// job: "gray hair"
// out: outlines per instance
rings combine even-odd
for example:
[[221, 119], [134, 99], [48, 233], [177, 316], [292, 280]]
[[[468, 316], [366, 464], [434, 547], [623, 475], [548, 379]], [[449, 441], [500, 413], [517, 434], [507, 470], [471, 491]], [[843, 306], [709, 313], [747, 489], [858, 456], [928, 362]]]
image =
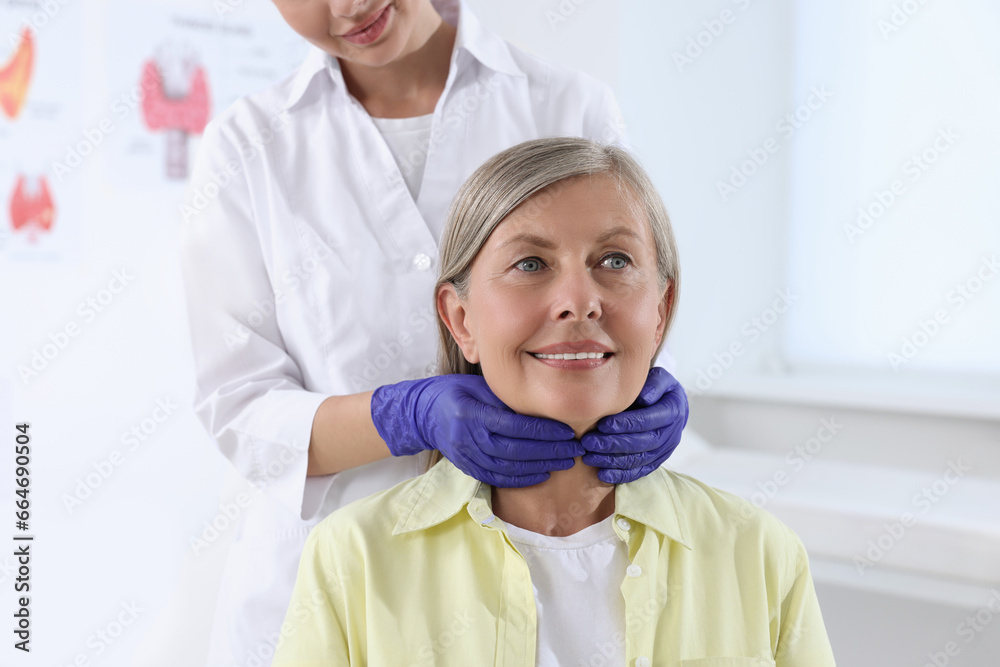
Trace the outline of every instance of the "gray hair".
[[[604, 173], [614, 178], [618, 185], [618, 191], [635, 215], [644, 215], [649, 223], [655, 245], [659, 289], [670, 288], [669, 307], [663, 335], [650, 362], [651, 367], [663, 344], [675, 313], [680, 278], [675, 239], [665, 207], [651, 180], [635, 157], [619, 146], [602, 144], [580, 137], [558, 137], [526, 141], [496, 154], [477, 169], [460, 188], [450, 207], [440, 249], [440, 275], [434, 290], [435, 303], [441, 286], [451, 283], [462, 300], [467, 298], [469, 276], [475, 259], [498, 224], [517, 207], [539, 192], [526, 206], [545, 207], [552, 199], [553, 191], [573, 178]], [[439, 370], [441, 374], [482, 374], [480, 366], [467, 361], [440, 316], [438, 320], [440, 337]]]

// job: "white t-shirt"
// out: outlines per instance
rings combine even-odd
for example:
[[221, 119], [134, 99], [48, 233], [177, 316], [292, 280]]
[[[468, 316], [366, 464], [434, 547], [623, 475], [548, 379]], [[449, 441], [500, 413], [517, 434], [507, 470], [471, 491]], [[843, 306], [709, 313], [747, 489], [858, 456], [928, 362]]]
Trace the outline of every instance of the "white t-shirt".
[[412, 197], [416, 200], [420, 189], [427, 157], [433, 114], [406, 118], [371, 118], [385, 140], [398, 166]]
[[613, 514], [604, 520], [568, 536], [557, 537], [540, 534], [506, 523], [507, 534], [526, 560], [530, 572], [536, 603], [538, 624], [536, 667], [577, 667], [581, 665], [625, 665], [625, 617], [624, 600], [620, 589], [628, 564], [627, 544], [619, 539], [612, 527]]

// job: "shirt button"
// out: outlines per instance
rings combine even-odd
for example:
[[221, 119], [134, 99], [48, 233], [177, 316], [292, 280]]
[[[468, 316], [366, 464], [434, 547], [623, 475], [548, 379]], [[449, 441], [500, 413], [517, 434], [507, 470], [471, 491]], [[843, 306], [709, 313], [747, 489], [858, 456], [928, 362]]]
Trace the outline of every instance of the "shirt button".
[[641, 567], [635, 564], [630, 564], [626, 570], [626, 574], [630, 577], [639, 577], [642, 573]]
[[650, 667], [650, 659], [645, 656], [638, 656], [635, 661], [635, 667]]
[[631, 525], [629, 521], [623, 518], [619, 518], [617, 521], [617, 524], [620, 529], [624, 531], [630, 531]]
[[421, 271], [425, 271], [430, 268], [432, 263], [431, 259], [428, 255], [423, 253], [418, 253], [413, 259], [413, 266]]

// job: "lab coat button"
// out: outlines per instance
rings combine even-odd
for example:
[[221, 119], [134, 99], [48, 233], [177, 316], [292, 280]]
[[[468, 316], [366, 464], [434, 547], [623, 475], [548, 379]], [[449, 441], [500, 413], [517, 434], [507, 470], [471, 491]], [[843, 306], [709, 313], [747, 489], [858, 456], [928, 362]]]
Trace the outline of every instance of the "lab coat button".
[[634, 578], [639, 577], [642, 573], [641, 567], [635, 564], [630, 564], [626, 570], [626, 574], [630, 577]]
[[421, 271], [427, 271], [431, 266], [431, 259], [428, 255], [423, 253], [418, 253], [413, 259], [413, 263], [414, 267]]
[[638, 656], [635, 661], [635, 667], [650, 667], [650, 661], [648, 657], [644, 656]]
[[624, 531], [630, 531], [631, 525], [629, 521], [623, 518], [619, 518], [617, 521], [617, 524], [620, 529]]

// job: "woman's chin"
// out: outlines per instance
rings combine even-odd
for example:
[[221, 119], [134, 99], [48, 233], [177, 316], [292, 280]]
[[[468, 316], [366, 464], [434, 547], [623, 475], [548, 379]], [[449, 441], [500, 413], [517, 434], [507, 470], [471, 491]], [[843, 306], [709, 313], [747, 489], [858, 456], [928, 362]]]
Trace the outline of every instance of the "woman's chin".
[[[594, 390], [582, 391], [577, 388], [573, 391], [555, 390], [551, 387], [532, 387], [510, 396], [506, 392], [494, 390], [498, 397], [509, 407], [516, 412], [531, 416], [545, 418], [566, 424], [572, 428], [577, 438], [586, 432], [594, 429], [598, 420], [602, 417], [622, 411], [628, 407], [627, 403], [617, 406], [625, 400], [618, 396], [598, 396]], [[506, 395], [510, 400], [504, 400]]]
[[587, 432], [594, 429], [598, 420], [602, 417], [608, 414], [607, 410], [581, 410], [579, 406], [574, 406], [570, 409], [545, 411], [544, 416], [550, 419], [561, 422], [570, 426], [573, 430], [577, 439]]

